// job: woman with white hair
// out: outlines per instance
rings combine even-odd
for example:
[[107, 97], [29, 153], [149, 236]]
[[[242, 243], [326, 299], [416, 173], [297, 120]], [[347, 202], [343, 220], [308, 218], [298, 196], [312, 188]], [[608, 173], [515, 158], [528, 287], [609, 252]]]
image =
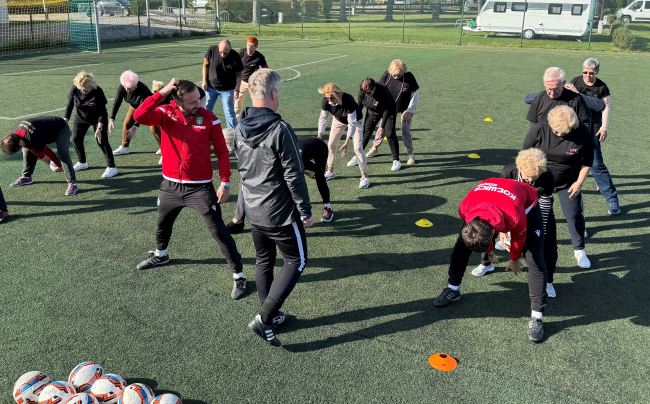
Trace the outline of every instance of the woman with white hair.
[[593, 162], [593, 142], [587, 127], [580, 123], [574, 110], [570, 106], [562, 105], [550, 110], [545, 120], [532, 126], [523, 144], [524, 149], [535, 147], [541, 149], [546, 155], [548, 169], [553, 176], [554, 190], [558, 195], [562, 209], [566, 219], [576, 259], [580, 268], [590, 268], [591, 264], [586, 254], [584, 241], [585, 223], [582, 204], [582, 186], [589, 172]]
[[[406, 164], [411, 165], [415, 164], [415, 159], [411, 134], [411, 126], [412, 118], [415, 113], [420, 97], [419, 86], [415, 77], [408, 69], [405, 63], [399, 59], [391, 61], [388, 68], [379, 79], [379, 82], [386, 86], [394, 99], [396, 104], [396, 110], [400, 115], [402, 140], [406, 148], [408, 159]], [[367, 156], [371, 157], [377, 154], [380, 145], [383, 140], [383, 136], [376, 136], [372, 148], [368, 151]]]
[[359, 184], [360, 189], [368, 188], [370, 183], [368, 177], [368, 167], [366, 157], [363, 151], [362, 139], [363, 129], [363, 120], [362, 109], [351, 94], [343, 92], [337, 84], [330, 82], [317, 90], [323, 96], [320, 116], [318, 122], [318, 139], [322, 138], [327, 126], [327, 116], [331, 114], [332, 118], [328, 143], [328, 152], [325, 179], [329, 180], [334, 177], [334, 163], [336, 156], [338, 144], [342, 135], [347, 129], [345, 142], [338, 150], [343, 157], [346, 153], [351, 138], [353, 139], [354, 157], [352, 162], [347, 166], [359, 165], [361, 176]]
[[[114, 128], [114, 121], [123, 101], [129, 104], [129, 108], [127, 111], [122, 128], [122, 143], [117, 149], [113, 151], [113, 155], [123, 155], [129, 153], [128, 147], [139, 125], [133, 117], [134, 112], [143, 101], [153, 94], [144, 83], [140, 81], [138, 75], [131, 70], [127, 70], [120, 75], [120, 86], [118, 87], [109, 121], [109, 132]], [[152, 125], [150, 129], [160, 147], [160, 129]]]
[[600, 193], [605, 199], [608, 205], [608, 213], [611, 215], [617, 215], [621, 212], [616, 188], [607, 167], [604, 163], [601, 146], [605, 141], [608, 136], [608, 132], [611, 103], [611, 98], [608, 86], [601, 80], [597, 77], [599, 73], [600, 63], [597, 59], [589, 58], [583, 62], [582, 71], [582, 75], [574, 78], [571, 82], [575, 90], [582, 94], [600, 99], [604, 104], [604, 110], [600, 111], [592, 110], [591, 119], [591, 132], [594, 137], [594, 157], [592, 169], [592, 175], [595, 180]]
[[108, 125], [107, 100], [101, 87], [97, 85], [94, 76], [90, 73], [81, 70], [75, 77], [73, 81], [73, 86], [69, 94], [64, 119], [69, 120], [75, 108], [76, 113], [72, 128], [72, 141], [79, 160], [72, 168], [76, 171], [81, 171], [89, 168], [86, 158], [84, 139], [87, 131], [92, 126], [95, 132], [95, 140], [104, 154], [106, 161], [106, 168], [101, 177], [106, 178], [114, 177], [119, 172], [115, 166], [114, 157], [108, 138]]

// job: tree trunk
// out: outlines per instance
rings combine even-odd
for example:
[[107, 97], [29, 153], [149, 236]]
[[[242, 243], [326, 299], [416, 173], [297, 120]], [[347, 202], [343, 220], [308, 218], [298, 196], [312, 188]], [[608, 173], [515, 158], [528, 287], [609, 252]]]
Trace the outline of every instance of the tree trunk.
[[340, 0], [339, 3], [339, 9], [340, 7], [339, 14], [339, 19], [342, 23], [343, 22], [347, 21], [346, 16], [346, 0]]
[[258, 20], [259, 16], [258, 15], [258, 2], [257, 0], [253, 0], [252, 3], [253, 7], [252, 14], [252, 24], [254, 25], [258, 24]]
[[390, 22], [394, 21], [393, 20], [393, 14], [394, 4], [394, 0], [387, 0], [386, 10], [385, 21]]

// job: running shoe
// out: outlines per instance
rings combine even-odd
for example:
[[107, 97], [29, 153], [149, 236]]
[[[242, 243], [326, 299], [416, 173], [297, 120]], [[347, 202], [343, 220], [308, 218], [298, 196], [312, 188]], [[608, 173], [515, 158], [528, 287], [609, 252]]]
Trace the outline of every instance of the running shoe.
[[265, 341], [271, 345], [276, 347], [280, 347], [281, 343], [275, 334], [272, 325], [267, 325], [262, 322], [260, 314], [257, 314], [255, 317], [248, 325], [249, 328]]
[[472, 276], [473, 275], [479, 277], [486, 275], [486, 274], [494, 271], [495, 269], [494, 265], [488, 265], [486, 266], [482, 264], [479, 265], [471, 271]]
[[73, 166], [74, 171], [76, 172], [86, 170], [90, 167], [89, 166], [87, 163], [76, 162]]
[[546, 290], [547, 296], [551, 298], [555, 298], [556, 296], [556, 292], [554, 287], [552, 283], [547, 283], [546, 286]]
[[584, 249], [580, 250], [574, 250], [574, 255], [577, 261], [578, 266], [581, 268], [585, 269], [589, 269], [591, 266], [590, 260], [588, 258]]
[[113, 167], [107, 167], [101, 176], [103, 178], [111, 178], [117, 175], [118, 173], [118, 172], [117, 168]]
[[409, 155], [406, 164], [410, 166], [415, 164], [415, 159], [414, 155]]
[[11, 187], [20, 187], [30, 185], [34, 182], [33, 181], [31, 177], [26, 177], [22, 176], [20, 177], [10, 184]]
[[531, 318], [528, 325], [528, 336], [529, 340], [535, 343], [538, 343], [542, 341], [544, 337], [543, 321], [544, 320], [532, 317]]
[[441, 293], [434, 301], [434, 306], [439, 307], [444, 307], [451, 303], [460, 300], [461, 295], [459, 290], [454, 290], [446, 286]]
[[170, 259], [168, 254], [164, 256], [159, 257], [154, 254], [154, 251], [148, 251], [148, 257], [137, 265], [136, 270], [145, 270], [150, 269], [156, 267], [162, 266], [169, 263]]
[[621, 212], [621, 210], [619, 205], [618, 200], [607, 203], [609, 204], [608, 205], [608, 214], [611, 215], [619, 215]]
[[326, 222], [328, 223], [332, 221], [334, 217], [334, 212], [332, 208], [330, 207], [324, 207], [321, 219], [322, 222]]
[[245, 277], [240, 277], [242, 278], [235, 279], [233, 282], [233, 286], [231, 294], [231, 298], [237, 300], [241, 298], [245, 295], [247, 286], [247, 282]]
[[369, 187], [370, 183], [369, 179], [366, 177], [362, 178], [361, 177], [359, 184], [359, 189], [365, 189]]
[[401, 168], [401, 162], [398, 160], [393, 160], [391, 168], [391, 171], [399, 171]]
[[119, 147], [114, 150], [113, 151], [113, 155], [125, 155], [129, 153], [128, 147], [127, 147], [120, 145]]
[[335, 176], [335, 175], [331, 170], [330, 172], [329, 170], [325, 172], [324, 176], [327, 181], [328, 181], [334, 178]]
[[358, 158], [357, 160], [356, 156], [354, 156], [346, 163], [347, 167], [353, 167], [358, 165]]
[[72, 182], [69, 182], [67, 186], [65, 192], [65, 196], [71, 196], [76, 195], [78, 191], [78, 187], [76, 183]]

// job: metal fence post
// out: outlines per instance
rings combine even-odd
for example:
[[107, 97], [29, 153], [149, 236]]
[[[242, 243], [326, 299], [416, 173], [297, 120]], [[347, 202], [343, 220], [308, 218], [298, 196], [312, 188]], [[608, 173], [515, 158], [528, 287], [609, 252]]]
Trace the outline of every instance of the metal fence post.
[[101, 43], [99, 27], [99, 17], [98, 8], [96, 0], [93, 0], [93, 7], [95, 15], [95, 29], [96, 37], [97, 49], [97, 53], [101, 53]]
[[146, 14], [147, 20], [147, 24], [149, 37], [151, 40], [153, 35], [151, 27], [150, 11], [149, 4], [149, 0], [145, 0]]
[[525, 24], [525, 20], [527, 11], [528, 0], [525, 0], [524, 5], [524, 11], [522, 17], [522, 25], [520, 35], [520, 47], [524, 46], [523, 45], [523, 40]]
[[592, 6], [591, 17], [590, 15], [589, 26], [588, 45], [588, 50], [591, 50], [591, 40], [593, 28], [593, 21], [595, 13], [596, 4], [596, 0], [592, 0], [591, 2]]
[[405, 0], [403, 4], [403, 14], [402, 33], [402, 43], [406, 42], [405, 41], [405, 25], [406, 7], [406, 0]]
[[461, 4], [461, 11], [460, 28], [459, 41], [459, 45], [462, 45], [463, 28], [464, 20], [464, 12], [465, 4], [466, 0], [464, 0]]

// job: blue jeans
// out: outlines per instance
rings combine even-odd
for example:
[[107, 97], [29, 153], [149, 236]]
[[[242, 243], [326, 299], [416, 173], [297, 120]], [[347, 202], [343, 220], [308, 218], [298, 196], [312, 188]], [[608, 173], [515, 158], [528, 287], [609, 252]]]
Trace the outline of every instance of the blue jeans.
[[617, 192], [612, 180], [611, 176], [604, 162], [601, 148], [601, 144], [596, 134], [600, 128], [600, 126], [596, 124], [593, 131], [594, 135], [594, 156], [592, 168], [592, 174], [601, 193], [608, 203], [614, 202], [618, 202]]
[[229, 128], [235, 128], [237, 124], [237, 120], [234, 107], [234, 90], [222, 91], [213, 88], [208, 86], [207, 92], [207, 104], [206, 108], [212, 112], [218, 97], [221, 96], [222, 103], [222, 107], [224, 112], [227, 124]]

